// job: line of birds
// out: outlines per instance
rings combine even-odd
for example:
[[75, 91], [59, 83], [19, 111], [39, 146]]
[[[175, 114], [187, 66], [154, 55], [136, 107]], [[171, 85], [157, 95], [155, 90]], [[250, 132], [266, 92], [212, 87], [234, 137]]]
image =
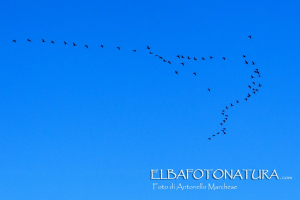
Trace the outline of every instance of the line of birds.
[[[225, 115], [225, 110], [229, 109], [229, 107], [227, 106], [226, 106], [224, 111], [223, 109], [221, 114], [225, 117], [224, 118], [220, 124], [222, 127], [228, 119], [228, 115], [226, 113]], [[177, 58], [182, 59], [187, 58], [188, 60], [192, 60], [197, 61], [197, 57], [193, 57], [193, 60], [191, 56], [176, 55]], [[248, 85], [249, 88], [252, 89], [252, 93], [255, 94], [259, 91], [257, 88], [254, 88], [256, 82], [252, 82], [252, 83], [254, 86]], [[172, 62], [163, 58], [163, 57], [159, 55], [154, 55], [157, 57], [163, 61], [163, 62], [167, 62], [168, 64], [172, 64]], [[207, 138], [210, 140], [221, 132], [223, 132], [223, 134], [226, 134], [226, 129], [225, 127], [219, 132], [218, 132], [214, 135], [211, 136], [213, 137]], [[258, 69], [255, 69], [254, 73], [258, 75], [258, 77], [261, 77], [260, 72], [259, 73]], [[249, 94], [245, 97], [245, 101], [248, 101], [248, 98], [252, 97], [250, 93], [247, 93]], [[245, 59], [245, 64], [249, 65], [248, 64], [250, 63], [246, 60]], [[251, 61], [253, 66], [257, 64], [253, 61]], [[77, 46], [78, 45], [74, 42], [73, 41], [73, 46]], [[254, 75], [251, 74], [251, 79], [255, 78]], [[49, 42], [53, 44], [56, 43], [52, 40]], [[84, 48], [85, 46], [88, 50], [89, 46], [88, 45], [84, 45]], [[213, 59], [214, 58], [213, 56], [209, 56], [209, 59]], [[68, 44], [65, 40], [63, 44], [66, 45]], [[259, 82], [257, 86], [260, 87], [262, 86]], [[231, 103], [230, 102], [230, 107], [231, 107], [235, 106]], [[149, 46], [145, 47], [149, 50], [151, 49]], [[205, 60], [207, 58], [202, 57], [201, 60]], [[177, 70], [175, 70], [175, 74], [179, 74]], [[198, 74], [195, 72], [192, 74], [196, 76]], [[247, 36], [251, 39], [252, 39], [252, 36], [251, 35]], [[227, 59], [224, 57], [221, 58], [225, 61]], [[206, 89], [210, 92], [211, 92], [211, 88]], [[29, 42], [31, 42], [30, 38], [26, 40]], [[121, 50], [121, 48], [119, 47], [115, 47], [119, 50]], [[101, 48], [104, 48], [104, 45], [100, 45]], [[246, 55], [242, 55], [244, 59], [245, 58], [246, 58]], [[43, 38], [42, 41], [43, 43], [46, 42]], [[135, 50], [134, 48], [133, 52], [137, 52], [136, 48]], [[183, 62], [181, 64], [183, 66], [186, 64]], [[237, 104], [240, 103], [237, 99], [236, 102]], [[148, 53], [153, 54], [152, 50]], [[14, 38], [13, 40], [16, 44], [16, 40]]]
[[[252, 92], [254, 95], [260, 90], [256, 88], [255, 87], [255, 86], [259, 87], [259, 88], [263, 86], [259, 83], [257, 85], [255, 81], [252, 81], [252, 84], [248, 85], [248, 87]], [[225, 113], [226, 110], [230, 108], [228, 107], [232, 107], [235, 106], [231, 103], [230, 102], [230, 106], [226, 106], [224, 110], [223, 109], [221, 113], [224, 117], [224, 118], [220, 124], [222, 127], [228, 119], [228, 115], [226, 114]], [[255, 78], [255, 76], [256, 74], [259, 79], [261, 76], [258, 68], [257, 68], [254, 70], [254, 74], [251, 74], [251, 80]], [[215, 134], [212, 135], [212, 137], [208, 138], [210, 140], [217, 135], [219, 135], [222, 131], [225, 136], [226, 132], [226, 128], [225, 127]], [[246, 101], [251, 97], [251, 95], [248, 91], [248, 95], [243, 99]], [[246, 60], [245, 59], [245, 64], [249, 64], [250, 63]], [[240, 101], [238, 100], [236, 100], [236, 104], [240, 103]], [[253, 65], [257, 64], [253, 61], [252, 60], [252, 65]], [[250, 36], [247, 36], [251, 39], [252, 38], [251, 34]], [[244, 59], [246, 56], [247, 55], [243, 55]]]

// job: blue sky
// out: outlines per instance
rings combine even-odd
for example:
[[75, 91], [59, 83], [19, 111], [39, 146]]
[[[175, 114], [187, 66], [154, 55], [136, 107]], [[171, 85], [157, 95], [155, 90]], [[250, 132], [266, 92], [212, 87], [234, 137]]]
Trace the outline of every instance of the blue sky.
[[[0, 199], [13, 200], [66, 199], [157, 199], [297, 199], [298, 192], [299, 140], [298, 128], [299, 120], [299, 47], [299, 1], [104, 1], [16, 1], [2, 2], [0, 9], [1, 26], [0, 83], [0, 178]], [[279, 176], [291, 176], [293, 180], [186, 180], [160, 181], [150, 180], [150, 169], [234, 169], [276, 169]], [[163, 184], [230, 184], [239, 186], [237, 190], [202, 191], [191, 191], [153, 190], [151, 185], [156, 182]], [[258, 93], [247, 101], [243, 100], [249, 91], [248, 86], [252, 81], [250, 77], [256, 67], [260, 70], [261, 78], [254, 78], [263, 85]], [[229, 116], [226, 122], [227, 135], [218, 135], [210, 141], [206, 139], [221, 130], [222, 112], [231, 102], [235, 105], [226, 112]], [[197, 61], [175, 58], [179, 55], [197, 57]], [[244, 64], [243, 53], [249, 61], [255, 61], [255, 66]], [[159, 59], [156, 54], [172, 62], [168, 64]], [[146, 48], [147, 44], [151, 48], [152, 56]], [[74, 48], [72, 42], [78, 44]]]

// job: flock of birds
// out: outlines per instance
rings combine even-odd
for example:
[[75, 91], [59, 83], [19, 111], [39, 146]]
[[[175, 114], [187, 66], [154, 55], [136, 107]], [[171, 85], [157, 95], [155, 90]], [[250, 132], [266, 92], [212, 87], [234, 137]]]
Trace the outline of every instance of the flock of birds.
[[[248, 88], [252, 91], [247, 93], [249, 94], [243, 99], [247, 102], [251, 95], [255, 95], [259, 90], [259, 89], [262, 85], [256, 81], [256, 82], [252, 80], [255, 78], [260, 78], [261, 76], [259, 71], [260, 70], [256, 68], [253, 75], [252, 73], [250, 77], [252, 81], [248, 86]], [[228, 119], [228, 114], [226, 114], [226, 110], [234, 106], [231, 102], [229, 107], [229, 105], [225, 107], [225, 108], [221, 113], [224, 117], [220, 125], [223, 127]], [[176, 55], [177, 59], [182, 59], [187, 58], [185, 59], [197, 61], [196, 57], [185, 56], [181, 55]], [[226, 129], [225, 127], [215, 134], [208, 138], [210, 140], [214, 137], [218, 135], [222, 132], [224, 133], [222, 134], [226, 134]], [[172, 64], [171, 61], [164, 59], [162, 56], [158, 55], [154, 55], [163, 61], [169, 64]], [[145, 47], [148, 49], [150, 54], [153, 54], [150, 47], [149, 46]], [[252, 66], [257, 64], [253, 61], [251, 61]], [[89, 48], [88, 44], [83, 46], [88, 49]], [[249, 65], [247, 64], [251, 63], [246, 60], [245, 61], [245, 64]], [[63, 45], [65, 45], [69, 44], [65, 41], [64, 41]], [[77, 44], [73, 42], [72, 44], [73, 46], [77, 46]], [[183, 62], [179, 63], [183, 66], [186, 64]], [[176, 70], [175, 69], [175, 74], [179, 74], [180, 73]], [[193, 75], [197, 76], [197, 73], [193, 71]], [[208, 92], [211, 92], [211, 88], [207, 88]], [[236, 100], [236, 104], [238, 104], [241, 102], [238, 100]], [[209, 56], [209, 59], [213, 59], [215, 57]], [[246, 59], [246, 54], [241, 56]], [[46, 42], [44, 39], [40, 40], [44, 43]], [[115, 47], [119, 50], [121, 50], [121, 47]], [[133, 48], [133, 52], [137, 52], [137, 50]], [[251, 39], [252, 39], [252, 35], [247, 36]], [[55, 42], [54, 41], [50, 41], [50, 43], [54, 44]], [[224, 57], [221, 58], [225, 61], [227, 59]], [[31, 42], [31, 39], [27, 39], [28, 42]], [[101, 48], [104, 48], [104, 45], [100, 45]], [[203, 57], [200, 59], [204, 60], [207, 59]], [[17, 42], [14, 38], [13, 41], [15, 43]]]

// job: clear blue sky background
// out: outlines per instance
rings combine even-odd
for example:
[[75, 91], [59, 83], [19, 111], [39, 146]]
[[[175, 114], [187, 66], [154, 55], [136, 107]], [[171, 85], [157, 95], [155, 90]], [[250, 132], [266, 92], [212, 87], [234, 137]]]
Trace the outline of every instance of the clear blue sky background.
[[[141, 200], [190, 199], [297, 199], [299, 194], [299, 107], [299, 51], [299, 15], [300, 1], [292, 1], [219, 1], [76, 1], [2, 1], [0, 8], [1, 29], [0, 80], [0, 200], [60, 200], [136, 199]], [[292, 176], [294, 180], [198, 180], [156, 181], [150, 180], [150, 169], [172, 169], [176, 170], [187, 169], [276, 169], [279, 176]], [[211, 183], [237, 185], [239, 190], [152, 191], [153, 182], [161, 184], [181, 183], [194, 185]], [[249, 90], [246, 86], [251, 82], [250, 75], [257, 66], [262, 74], [259, 82], [263, 85], [260, 91], [247, 102], [243, 100]], [[220, 131], [221, 110], [237, 99], [242, 102], [228, 110], [229, 117], [226, 123], [227, 135], [220, 135], [211, 141], [206, 138]], [[181, 66], [177, 54], [197, 57], [199, 61], [185, 60], [185, 67]], [[254, 66], [244, 64], [243, 54], [258, 64]], [[158, 54], [171, 61], [171, 66], [153, 55]], [[207, 58], [211, 55], [215, 58], [202, 61], [201, 56]], [[150, 56], [147, 44], [155, 54]], [[254, 36], [250, 41], [248, 35]], [[74, 48], [72, 42], [78, 44]], [[31, 43], [25, 40], [31, 38]]]

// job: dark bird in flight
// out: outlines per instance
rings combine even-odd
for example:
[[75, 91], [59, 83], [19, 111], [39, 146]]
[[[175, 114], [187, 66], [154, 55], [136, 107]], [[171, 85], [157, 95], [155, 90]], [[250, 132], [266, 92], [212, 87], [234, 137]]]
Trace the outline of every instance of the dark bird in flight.
[[248, 92], [248, 96], [246, 97], [251, 97], [251, 96]]
[[160, 59], [164, 59], [160, 56], [159, 57]]
[[15, 42], [17, 41], [13, 39], [13, 42]]
[[246, 57], [246, 55], [243, 55], [243, 57]]
[[[226, 121], [228, 118], [225, 118]], [[226, 129], [225, 128], [225, 130], [226, 130]]]
[[149, 45], [148, 47], [147, 45], [147, 49], [150, 49]]
[[252, 74], [251, 77], [252, 78], [254, 78]]
[[202, 56], [202, 60], [205, 60], [204, 56], [203, 58]]
[[212, 136], [215, 137], [215, 135]]
[[255, 65], [256, 64], [253, 60], [252, 63], [252, 65]]
[[101, 45], [99, 46], [103, 48], [105, 46]]
[[153, 54], [151, 51], [150, 54]]
[[76, 45], [73, 41], [73, 46], [77, 46]]
[[210, 56], [210, 60], [211, 59], [214, 57]]
[[261, 75], [258, 76], [261, 77]]
[[54, 41], [52, 41], [50, 42], [54, 44]]
[[119, 51], [120, 49], [120, 47], [116, 47], [118, 48]]
[[234, 106], [231, 102], [231, 107]]
[[179, 72], [175, 71], [176, 74], [179, 74], [177, 73]]
[[220, 113], [223, 114], [224, 116], [224, 113]]
[[132, 50], [135, 52], [136, 52], [136, 50]]
[[245, 64], [248, 64], [248, 62], [249, 61], [245, 60]]
[[210, 140], [211, 140], [211, 138], [207, 138]]
[[223, 120], [224, 123], [227, 121]]
[[219, 133], [220, 132], [216, 133], [219, 134]]
[[168, 61], [169, 64], [171, 64], [171, 61]]
[[225, 57], [221, 58], [225, 60]]
[[224, 123], [220, 123], [222, 127], [223, 124]]
[[31, 42], [30, 38], [29, 40], [28, 38], [27, 41]]
[[68, 42], [64, 41], [64, 45], [68, 44], [66, 43]]
[[191, 59], [189, 58], [191, 57], [187, 56], [188, 59]]
[[236, 99], [236, 103], [239, 103], [238, 99], [237, 101]]
[[226, 130], [226, 128], [223, 128], [223, 130]]
[[247, 36], [251, 39], [252, 39], [252, 36], [251, 35]]
[[258, 91], [260, 90], [256, 89], [254, 90]]
[[85, 45], [86, 48], [88, 48], [88, 45]]
[[185, 57], [181, 55], [181, 58], [183, 58]]
[[251, 82], [254, 84], [255, 86], [255, 82]]
[[196, 72], [192, 73], [196, 76]]
[[195, 56], [194, 59], [195, 60], [197, 60]]
[[256, 94], [255, 90], [253, 93]]
[[227, 105], [226, 108], [227, 109], [228, 109]]
[[255, 88], [252, 89], [255, 91]]
[[249, 85], [248, 86], [251, 90], [251, 86]]
[[163, 58], [163, 62], [166, 62], [165, 58], [164, 60]]
[[220, 130], [224, 132], [222, 133], [225, 133], [224, 130], [225, 129]]
[[224, 115], [227, 117], [228, 117], [228, 115]]
[[222, 112], [225, 112], [225, 110], [222, 110]]
[[154, 55], [157, 56], [159, 55]]
[[45, 42], [44, 38], [43, 40], [42, 38], [42, 42]]
[[227, 132], [223, 131], [224, 134], [227, 134], [225, 133]]
[[178, 57], [180, 60], [180, 55], [175, 56]]
[[259, 87], [263, 86], [259, 83], [258, 87]]
[[184, 63], [180, 63], [183, 65], [184, 67]]
[[208, 89], [209, 93], [211, 90], [209, 87]]

